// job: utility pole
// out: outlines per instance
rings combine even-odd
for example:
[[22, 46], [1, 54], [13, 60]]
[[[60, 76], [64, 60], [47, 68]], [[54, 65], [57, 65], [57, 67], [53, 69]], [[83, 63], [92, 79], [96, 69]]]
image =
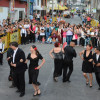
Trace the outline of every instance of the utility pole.
[[52, 1], [52, 22], [53, 20], [53, 13], [54, 7], [53, 0]]
[[27, 17], [29, 20], [30, 10], [30, 0], [27, 0]]

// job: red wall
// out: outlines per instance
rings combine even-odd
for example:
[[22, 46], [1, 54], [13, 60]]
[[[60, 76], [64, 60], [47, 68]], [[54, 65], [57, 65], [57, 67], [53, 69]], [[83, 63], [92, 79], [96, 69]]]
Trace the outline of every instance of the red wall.
[[[26, 2], [22, 2], [18, 0], [15, 0], [15, 8], [23, 8], [27, 9], [27, 3]], [[9, 4], [10, 0], [0, 0], [0, 7], [9, 7]]]

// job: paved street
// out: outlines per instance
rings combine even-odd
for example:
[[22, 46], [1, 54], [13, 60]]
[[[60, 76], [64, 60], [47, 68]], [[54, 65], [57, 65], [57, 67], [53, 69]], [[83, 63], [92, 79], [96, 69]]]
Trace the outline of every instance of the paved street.
[[[9, 73], [9, 67], [6, 60], [6, 52], [4, 55], [4, 65], [2, 66], [0, 66], [0, 100], [100, 100], [100, 91], [97, 90], [98, 86], [95, 80], [95, 76], [93, 82], [93, 88], [91, 88], [88, 86], [86, 86], [84, 76], [83, 78], [81, 69], [82, 65], [82, 62], [79, 56], [79, 52], [84, 49], [81, 47], [75, 47], [76, 50], [78, 55], [76, 59], [74, 59], [74, 71], [71, 77], [71, 83], [62, 83], [62, 77], [60, 77], [57, 83], [54, 82], [52, 76], [53, 78], [53, 74], [54, 66], [53, 61], [50, 57], [49, 55], [49, 51], [53, 48], [53, 45], [52, 44], [48, 45], [49, 44], [44, 44], [36, 43], [35, 45], [37, 46], [40, 52], [46, 60], [46, 62], [44, 66], [40, 69], [39, 82], [40, 80], [41, 84], [40, 88], [42, 93], [41, 96], [35, 97], [33, 97], [34, 90], [33, 89], [32, 85], [29, 85], [28, 82], [28, 73], [26, 70], [26, 95], [24, 97], [20, 98], [18, 93], [14, 92], [16, 91], [16, 88], [10, 89], [9, 87], [11, 84], [12, 83], [7, 80]], [[30, 46], [33, 44], [29, 44], [26, 46], [18, 46], [21, 48], [25, 51], [26, 57], [30, 51], [29, 52]], [[77, 23], [81, 23], [81, 22], [80, 18], [75, 16], [75, 18], [73, 19], [65, 20], [68, 22], [72, 22], [76, 24]]]

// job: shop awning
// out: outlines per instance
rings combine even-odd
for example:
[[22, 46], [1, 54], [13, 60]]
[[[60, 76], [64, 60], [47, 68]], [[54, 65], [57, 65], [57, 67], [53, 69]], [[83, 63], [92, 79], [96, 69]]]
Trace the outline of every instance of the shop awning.
[[[64, 7], [60, 5], [57, 5], [57, 7], [54, 7], [54, 10], [59, 10], [57, 9], [61, 10], [65, 10], [68, 9], [65, 5]], [[51, 8], [50, 8], [51, 10], [53, 9]]]

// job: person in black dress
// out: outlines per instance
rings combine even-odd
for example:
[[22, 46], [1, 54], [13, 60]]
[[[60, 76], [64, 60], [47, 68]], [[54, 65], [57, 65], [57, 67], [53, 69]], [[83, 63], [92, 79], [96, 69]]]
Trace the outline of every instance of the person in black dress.
[[[56, 82], [58, 81], [58, 77], [62, 75], [63, 63], [63, 56], [64, 50], [60, 47], [60, 43], [58, 42], [57, 42], [53, 45], [56, 47], [52, 49], [49, 54], [50, 54], [51, 58], [54, 59], [54, 70], [53, 77]], [[53, 56], [52, 54], [53, 52]]]
[[[45, 60], [38, 51], [36, 46], [35, 45], [31, 46], [30, 50], [32, 52], [30, 53], [29, 53], [27, 58], [26, 63], [29, 61], [30, 61], [29, 68], [29, 83], [31, 84], [32, 83], [33, 85], [34, 91], [35, 89], [34, 96], [42, 94], [41, 93], [41, 92], [39, 88], [40, 83], [38, 81], [39, 70], [43, 65], [45, 62]], [[40, 65], [38, 64], [40, 59], [41, 61], [42, 59], [42, 63]]]
[[94, 70], [96, 78], [96, 80], [99, 86], [98, 90], [100, 90], [100, 47], [96, 47], [98, 48], [95, 48], [95, 53], [93, 55], [93, 60]]
[[[86, 79], [86, 85], [88, 85], [89, 83], [89, 79], [90, 81], [90, 88], [92, 87], [92, 82], [93, 78], [92, 74], [93, 70], [93, 62], [92, 64], [93, 58], [93, 52], [91, 50], [91, 44], [88, 44], [86, 48], [86, 50], [84, 50], [81, 52], [80, 53], [80, 57], [83, 61], [82, 68], [83, 74]], [[87, 73], [89, 73], [89, 75], [90, 79], [88, 78]], [[82, 55], [83, 55], [83, 56], [82, 57]]]

